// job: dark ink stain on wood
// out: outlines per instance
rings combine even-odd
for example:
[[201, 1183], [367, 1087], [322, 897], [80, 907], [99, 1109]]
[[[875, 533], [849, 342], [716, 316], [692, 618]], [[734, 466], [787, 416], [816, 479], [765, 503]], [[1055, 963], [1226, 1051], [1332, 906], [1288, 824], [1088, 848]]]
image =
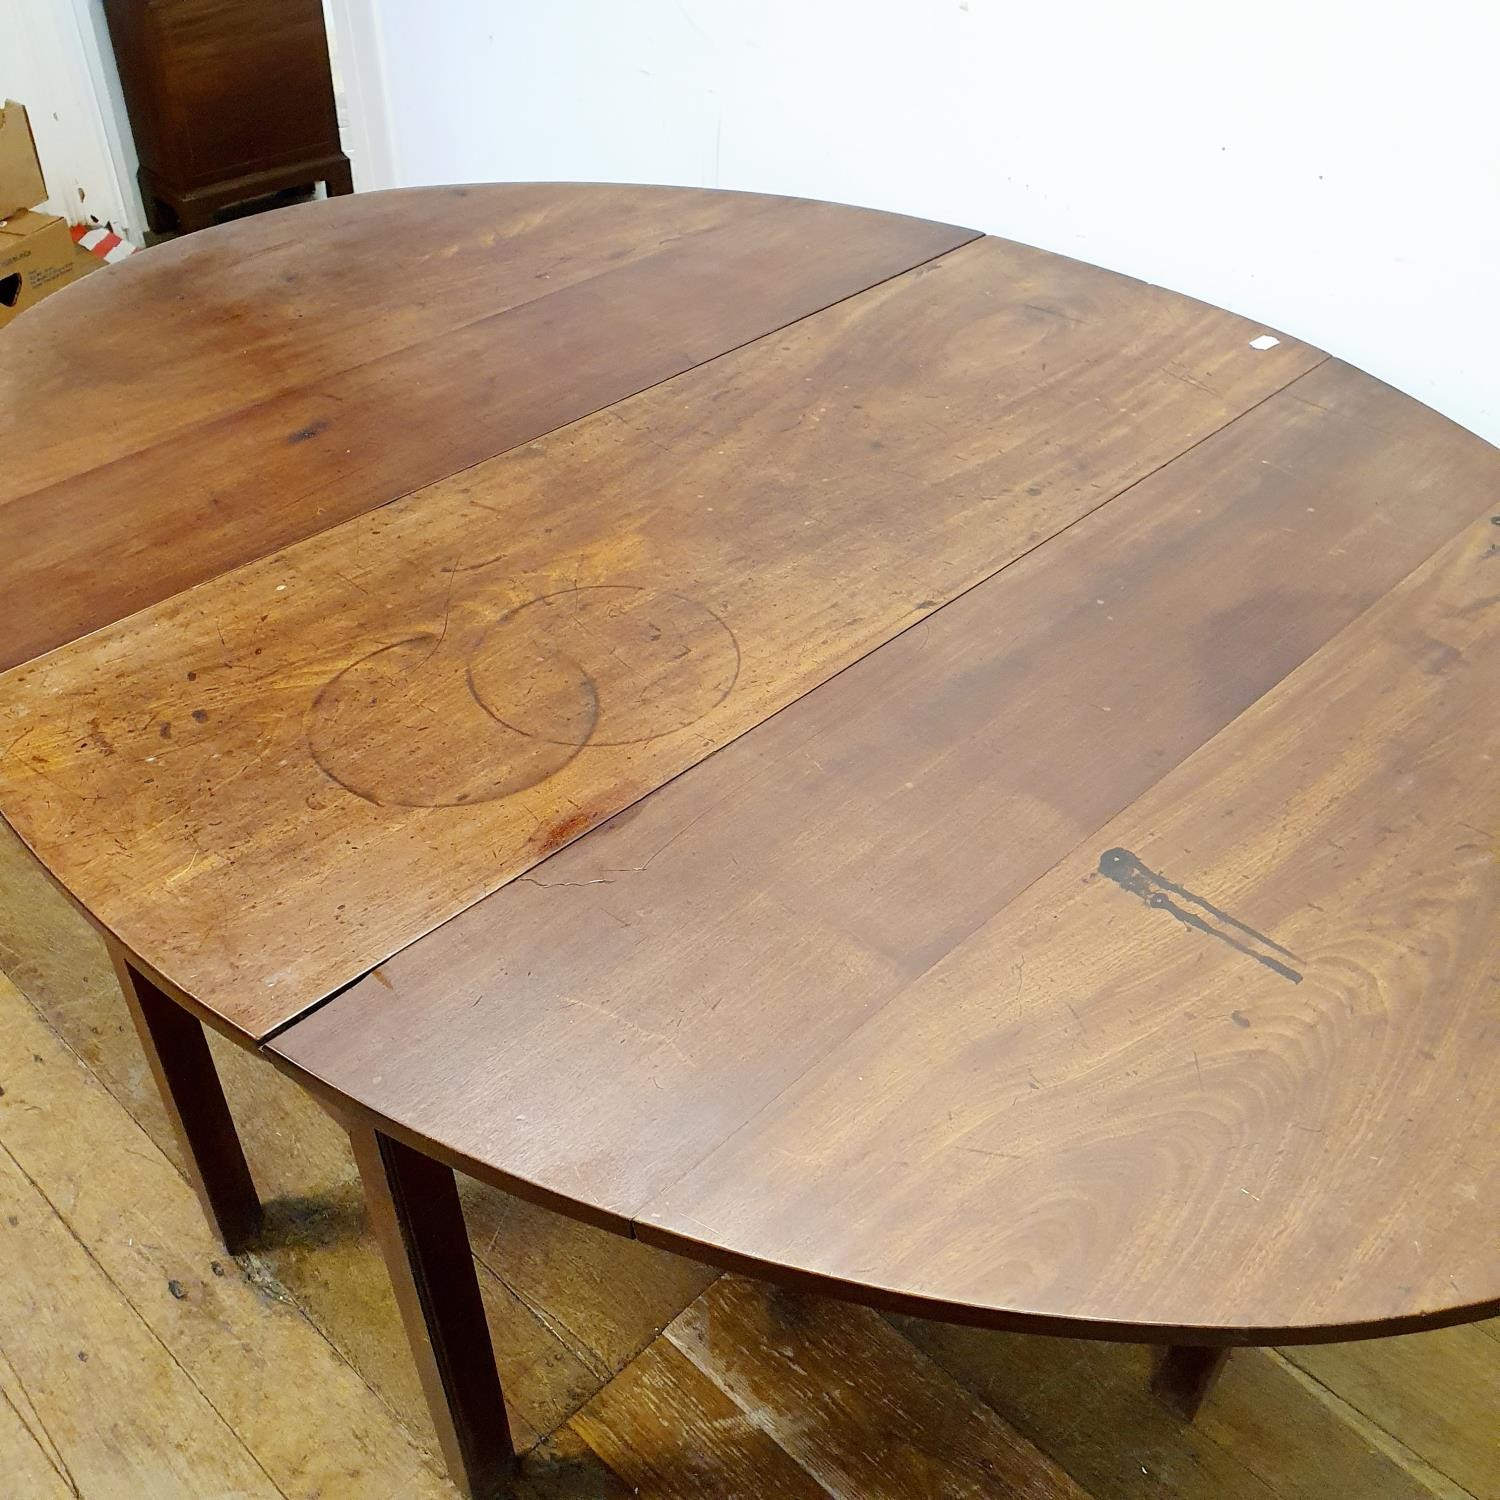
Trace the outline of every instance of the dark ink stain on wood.
[[1230, 1013], [1230, 1018], [1234, 1024], [1242, 1028], [1249, 1028], [1251, 1024], [1250, 1020], [1241, 1011], [1235, 1010]]
[[329, 425], [328, 419], [320, 418], [289, 434], [287, 440], [288, 444], [298, 444], [312, 439], [327, 429]]
[[167, 1285], [169, 1292], [174, 1299], [179, 1300], [185, 1300], [187, 1293], [181, 1282], [175, 1279], [168, 1281]]
[[159, 728], [159, 736], [163, 739], [170, 739], [172, 734], [171, 725], [170, 721], [163, 721]]
[[191, 716], [195, 722], [200, 723], [206, 722], [209, 716], [206, 710], [199, 708], [192, 711]]
[[1131, 851], [1114, 847], [1101, 854], [1097, 871], [1153, 909], [1167, 912], [1176, 921], [1223, 942], [1291, 982], [1300, 984], [1303, 975], [1275, 955], [1301, 962], [1295, 954], [1190, 891], [1149, 869]]

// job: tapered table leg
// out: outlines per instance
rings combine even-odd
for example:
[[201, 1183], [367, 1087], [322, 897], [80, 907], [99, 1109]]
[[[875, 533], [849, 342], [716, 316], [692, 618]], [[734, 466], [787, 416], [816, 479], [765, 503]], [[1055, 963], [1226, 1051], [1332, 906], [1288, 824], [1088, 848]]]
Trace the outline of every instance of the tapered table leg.
[[1165, 1403], [1186, 1420], [1192, 1421], [1212, 1388], [1228, 1357], [1230, 1349], [1183, 1345], [1169, 1347], [1157, 1366], [1152, 1378], [1152, 1389]]
[[454, 1176], [450, 1169], [392, 1138], [360, 1124], [350, 1124], [349, 1131], [372, 1219], [384, 1255], [450, 1478], [470, 1500], [490, 1500], [509, 1493], [515, 1458], [497, 1370]]
[[200, 1021], [115, 954], [115, 969], [152, 1072], [183, 1153], [188, 1173], [207, 1217], [230, 1254], [246, 1249], [255, 1239], [260, 1223], [260, 1203]]

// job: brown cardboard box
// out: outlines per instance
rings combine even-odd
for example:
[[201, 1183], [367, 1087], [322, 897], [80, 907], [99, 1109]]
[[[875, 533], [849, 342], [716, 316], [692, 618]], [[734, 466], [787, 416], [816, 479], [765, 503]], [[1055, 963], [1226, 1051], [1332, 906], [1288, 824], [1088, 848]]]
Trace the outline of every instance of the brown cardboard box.
[[17, 210], [34, 208], [46, 198], [47, 191], [25, 107], [13, 101], [6, 101], [0, 112], [0, 219], [12, 214]]
[[68, 283], [77, 273], [78, 262], [68, 225], [61, 218], [32, 211], [48, 194], [24, 106], [9, 100], [0, 111], [0, 327], [38, 300]]
[[60, 217], [23, 210], [0, 222], [0, 327], [43, 297], [67, 284], [77, 274], [77, 259], [69, 228]]

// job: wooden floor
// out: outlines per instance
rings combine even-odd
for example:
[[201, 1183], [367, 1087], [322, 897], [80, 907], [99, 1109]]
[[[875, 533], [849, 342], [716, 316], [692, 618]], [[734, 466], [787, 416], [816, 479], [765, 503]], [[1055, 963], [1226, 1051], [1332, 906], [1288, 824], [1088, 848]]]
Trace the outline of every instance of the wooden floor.
[[[897, 1320], [723, 1276], [467, 1185], [466, 1208], [531, 1497], [602, 1497], [930, 1497], [1051, 1496], [1378, 1500], [1500, 1497], [1500, 1327], [1492, 1323], [1374, 1343], [1238, 1353], [1194, 1426], [1178, 1422], [1148, 1395], [1149, 1353], [1138, 1348], [990, 1334]], [[0, 1494], [9, 1499], [162, 1497], [448, 1497], [341, 1132], [305, 1097], [265, 1065], [224, 1045], [219, 1059], [272, 1220], [264, 1250], [233, 1261], [217, 1251], [177, 1170], [165, 1123], [98, 944], [0, 828], [0, 970], [0, 1072]]]

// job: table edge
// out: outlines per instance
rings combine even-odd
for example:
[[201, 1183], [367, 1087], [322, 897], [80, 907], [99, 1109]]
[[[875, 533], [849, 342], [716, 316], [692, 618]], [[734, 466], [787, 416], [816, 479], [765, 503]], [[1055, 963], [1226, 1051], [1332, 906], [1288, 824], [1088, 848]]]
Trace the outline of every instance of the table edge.
[[1047, 1335], [1096, 1341], [1215, 1347], [1302, 1345], [1360, 1341], [1456, 1326], [1500, 1315], [1500, 1287], [1469, 1301], [1407, 1313], [1307, 1324], [1203, 1324], [1069, 1315], [1048, 1310], [956, 1301], [908, 1289], [855, 1281], [809, 1267], [759, 1257], [726, 1244], [651, 1222], [648, 1204], [630, 1214], [575, 1198], [471, 1156], [362, 1103], [280, 1051], [272, 1039], [255, 1049], [279, 1071], [305, 1089], [341, 1124], [357, 1123], [392, 1137], [460, 1173], [563, 1216], [698, 1262], [802, 1291], [900, 1315], [992, 1331]]

